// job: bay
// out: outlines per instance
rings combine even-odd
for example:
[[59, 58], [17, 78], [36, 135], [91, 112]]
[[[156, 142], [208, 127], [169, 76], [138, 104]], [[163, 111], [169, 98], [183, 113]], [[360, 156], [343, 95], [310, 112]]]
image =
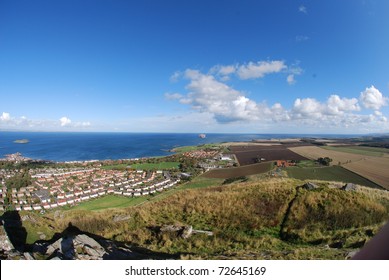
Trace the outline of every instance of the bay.
[[[205, 138], [200, 138], [196, 133], [100, 133], [96, 132], [90, 133], [82, 132], [20, 132], [0, 131], [0, 156], [1, 158], [8, 154], [19, 152], [24, 156], [35, 159], [58, 161], [73, 161], [96, 160], [137, 158], [159, 156], [166, 156], [173, 153], [169, 151], [175, 147], [184, 146], [199, 145], [209, 143], [214, 143], [238, 141], [250, 141], [254, 139], [258, 139], [306, 137], [323, 137], [340, 138], [351, 137], [344, 135], [313, 135], [269, 134], [219, 134], [215, 133], [207, 134]], [[28, 139], [30, 143], [22, 144], [13, 142], [19, 139]]]

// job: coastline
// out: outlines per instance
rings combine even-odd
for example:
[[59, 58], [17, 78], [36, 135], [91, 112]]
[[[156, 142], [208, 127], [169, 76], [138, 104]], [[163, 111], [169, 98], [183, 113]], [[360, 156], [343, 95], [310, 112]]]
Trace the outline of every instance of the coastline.
[[[71, 132], [67, 133], [41, 132], [8, 132], [0, 131], [0, 157], [18, 152], [30, 158], [60, 162], [75, 161], [109, 160], [132, 159], [149, 157], [168, 156], [178, 151], [180, 147], [204, 145], [230, 143], [249, 143], [260, 142], [263, 146], [267, 143], [274, 144], [281, 139], [290, 139], [314, 137], [319, 138], [355, 138], [356, 135], [303, 135], [281, 134], [237, 134], [207, 133], [207, 137], [203, 139], [198, 137], [198, 133], [85, 133], [77, 133]], [[30, 141], [28, 145], [17, 145], [13, 142], [16, 139], [27, 139]]]

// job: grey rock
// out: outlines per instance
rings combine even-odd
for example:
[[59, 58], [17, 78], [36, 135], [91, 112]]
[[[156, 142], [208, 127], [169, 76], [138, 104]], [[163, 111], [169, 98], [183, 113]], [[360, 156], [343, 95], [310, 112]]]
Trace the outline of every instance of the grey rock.
[[31, 215], [23, 215], [22, 217], [21, 215], [21, 220], [24, 221], [30, 221], [34, 223], [36, 223], [36, 219], [35, 218], [30, 216]]
[[351, 259], [357, 254], [359, 250], [357, 250], [349, 252], [346, 256], [346, 259]]
[[347, 191], [356, 191], [357, 189], [356, 185], [351, 183], [348, 183], [342, 187], [342, 190]]
[[101, 249], [97, 248], [96, 249], [86, 246], [84, 246], [83, 249], [85, 253], [91, 257], [91, 259], [102, 259], [105, 253], [105, 251], [102, 247]]
[[128, 220], [132, 217], [129, 215], [115, 215], [113, 218], [113, 222], [119, 222]]
[[181, 236], [181, 237], [185, 239], [189, 238], [192, 234], [193, 230], [193, 227], [191, 226], [185, 226], [182, 231]]
[[165, 225], [161, 227], [160, 230], [162, 232], [177, 232], [183, 229], [182, 228], [181, 226], [169, 225]]
[[26, 252], [23, 254], [26, 260], [34, 260], [34, 258], [30, 253]]
[[213, 236], [213, 232], [212, 231], [198, 230], [194, 230], [193, 229], [192, 234], [204, 234], [209, 236]]
[[304, 189], [311, 190], [317, 189], [320, 187], [315, 184], [311, 182], [308, 182], [304, 184], [303, 187]]
[[92, 238], [84, 234], [80, 234], [74, 237], [74, 239], [75, 246], [77, 246], [79, 244], [88, 245], [89, 247], [96, 248], [102, 248], [100, 244]]
[[60, 239], [53, 243], [49, 245], [48, 246], [46, 252], [47, 255], [52, 255], [54, 252], [59, 251], [60, 251], [62, 239], [61, 237]]

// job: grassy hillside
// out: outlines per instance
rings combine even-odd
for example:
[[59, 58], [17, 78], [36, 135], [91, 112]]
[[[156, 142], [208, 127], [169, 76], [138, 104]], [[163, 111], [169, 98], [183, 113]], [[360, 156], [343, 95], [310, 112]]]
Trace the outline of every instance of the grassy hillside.
[[[157, 200], [135, 207], [94, 212], [83, 210], [58, 211], [41, 216], [33, 213], [35, 222], [23, 221], [28, 232], [44, 231], [48, 237], [47, 228], [54, 232], [62, 232], [70, 222], [82, 230], [136, 246], [141, 246], [154, 252], [179, 253], [181, 258], [200, 259], [344, 259], [347, 253], [359, 247], [375, 233], [389, 217], [389, 199], [386, 192], [377, 190], [371, 191], [346, 192], [338, 189], [328, 188], [326, 183], [321, 184], [321, 189], [309, 191], [300, 187], [304, 182], [294, 179], [268, 179], [270, 180], [252, 181], [191, 189], [176, 192], [161, 200]], [[180, 237], [176, 233], [162, 232], [158, 229], [164, 225], [191, 226], [196, 230], [212, 231], [213, 235], [196, 234], [187, 239]], [[40, 229], [34, 226], [39, 224]]]

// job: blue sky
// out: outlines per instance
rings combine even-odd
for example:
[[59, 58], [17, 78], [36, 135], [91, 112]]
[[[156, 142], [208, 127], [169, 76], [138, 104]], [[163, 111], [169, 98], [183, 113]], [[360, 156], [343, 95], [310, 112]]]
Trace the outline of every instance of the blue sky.
[[387, 30], [389, 23], [389, 1], [348, 0], [262, 1], [251, 0], [187, 1], [104, 1], [94, 0], [34, 1], [0, 0], [0, 130], [67, 131], [191, 132], [308, 133], [368, 133], [389, 131], [389, 34]]

